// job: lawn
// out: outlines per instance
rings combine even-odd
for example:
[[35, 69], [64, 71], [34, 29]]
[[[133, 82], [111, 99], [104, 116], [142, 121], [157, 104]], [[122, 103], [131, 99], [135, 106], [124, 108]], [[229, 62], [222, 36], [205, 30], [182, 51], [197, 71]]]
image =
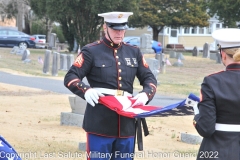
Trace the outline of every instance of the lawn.
[[[204, 77], [224, 69], [224, 65], [216, 63], [217, 62], [208, 58], [202, 58], [201, 53], [198, 57], [194, 57], [188, 52], [185, 53], [183, 53], [184, 59], [182, 60], [183, 66], [179, 67], [167, 65], [164, 73], [159, 73], [158, 80], [160, 84], [157, 89], [157, 93], [163, 95], [168, 95], [182, 97], [186, 97], [189, 93], [193, 93], [197, 95], [199, 94], [201, 83]], [[50, 68], [49, 74], [43, 74], [42, 70], [44, 65], [38, 62], [38, 58], [40, 57], [44, 60], [46, 49], [30, 49], [30, 54], [29, 59], [31, 59], [31, 63], [23, 63], [21, 60], [21, 56], [13, 54], [10, 54], [11, 48], [0, 48], [0, 68], [10, 70], [12, 70], [20, 72], [37, 76], [52, 77], [51, 72], [51, 65]], [[169, 54], [165, 54], [165, 57], [173, 64], [178, 60], [174, 58], [169, 58]], [[59, 69], [57, 77], [63, 77], [67, 72]], [[139, 85], [137, 80], [135, 80], [134, 87], [136, 90], [140, 90], [142, 88]], [[153, 53], [144, 55], [146, 59], [156, 57]], [[65, 51], [61, 52], [59, 53], [66, 53]], [[77, 54], [74, 54], [75, 58]]]

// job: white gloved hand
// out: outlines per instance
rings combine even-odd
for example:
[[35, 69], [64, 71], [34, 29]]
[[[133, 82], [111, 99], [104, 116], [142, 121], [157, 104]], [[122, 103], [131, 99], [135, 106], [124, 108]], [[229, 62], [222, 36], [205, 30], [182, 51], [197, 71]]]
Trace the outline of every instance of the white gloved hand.
[[146, 93], [144, 92], [138, 94], [137, 95], [130, 99], [135, 100], [136, 100], [134, 104], [133, 103], [132, 107], [138, 105], [145, 105], [148, 100], [148, 97]]
[[194, 115], [199, 114], [198, 103], [195, 103], [193, 106], [194, 114], [196, 114]]
[[194, 115], [199, 114], [198, 103], [198, 102], [193, 100], [189, 98], [187, 98], [185, 102], [185, 106], [188, 106], [189, 108], [189, 106], [193, 108], [194, 112]]
[[91, 88], [86, 91], [84, 96], [86, 101], [94, 107], [98, 102], [99, 97], [104, 97], [104, 95], [96, 90], [92, 88]]

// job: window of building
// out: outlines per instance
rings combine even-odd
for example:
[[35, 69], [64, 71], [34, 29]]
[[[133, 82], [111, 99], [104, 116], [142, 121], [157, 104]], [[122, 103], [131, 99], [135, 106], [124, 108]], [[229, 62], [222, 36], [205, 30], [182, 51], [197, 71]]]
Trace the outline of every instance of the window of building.
[[191, 29], [191, 34], [196, 34], [197, 32], [197, 27], [195, 27]]
[[199, 27], [198, 33], [200, 34], [204, 34], [204, 27]]
[[184, 34], [189, 34], [190, 32], [190, 28], [189, 27], [185, 27], [184, 30]]

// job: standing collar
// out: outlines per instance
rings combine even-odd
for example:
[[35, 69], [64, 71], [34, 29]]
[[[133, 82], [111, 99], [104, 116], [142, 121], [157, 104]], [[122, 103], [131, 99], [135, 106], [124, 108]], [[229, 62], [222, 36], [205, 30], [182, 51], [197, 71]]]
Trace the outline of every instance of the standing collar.
[[240, 63], [233, 63], [229, 64], [226, 68], [226, 70], [240, 70]]
[[118, 44], [116, 44], [110, 41], [105, 37], [104, 36], [103, 41], [104, 43], [111, 48], [115, 48], [113, 49], [119, 48], [122, 44], [122, 42]]

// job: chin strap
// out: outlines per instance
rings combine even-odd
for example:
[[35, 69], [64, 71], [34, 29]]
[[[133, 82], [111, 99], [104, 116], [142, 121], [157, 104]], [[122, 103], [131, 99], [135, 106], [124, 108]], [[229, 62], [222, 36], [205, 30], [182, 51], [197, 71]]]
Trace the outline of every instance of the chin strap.
[[108, 30], [108, 26], [107, 28], [107, 34], [112, 43], [111, 44], [113, 47], [113, 43], [114, 43], [110, 36]]

